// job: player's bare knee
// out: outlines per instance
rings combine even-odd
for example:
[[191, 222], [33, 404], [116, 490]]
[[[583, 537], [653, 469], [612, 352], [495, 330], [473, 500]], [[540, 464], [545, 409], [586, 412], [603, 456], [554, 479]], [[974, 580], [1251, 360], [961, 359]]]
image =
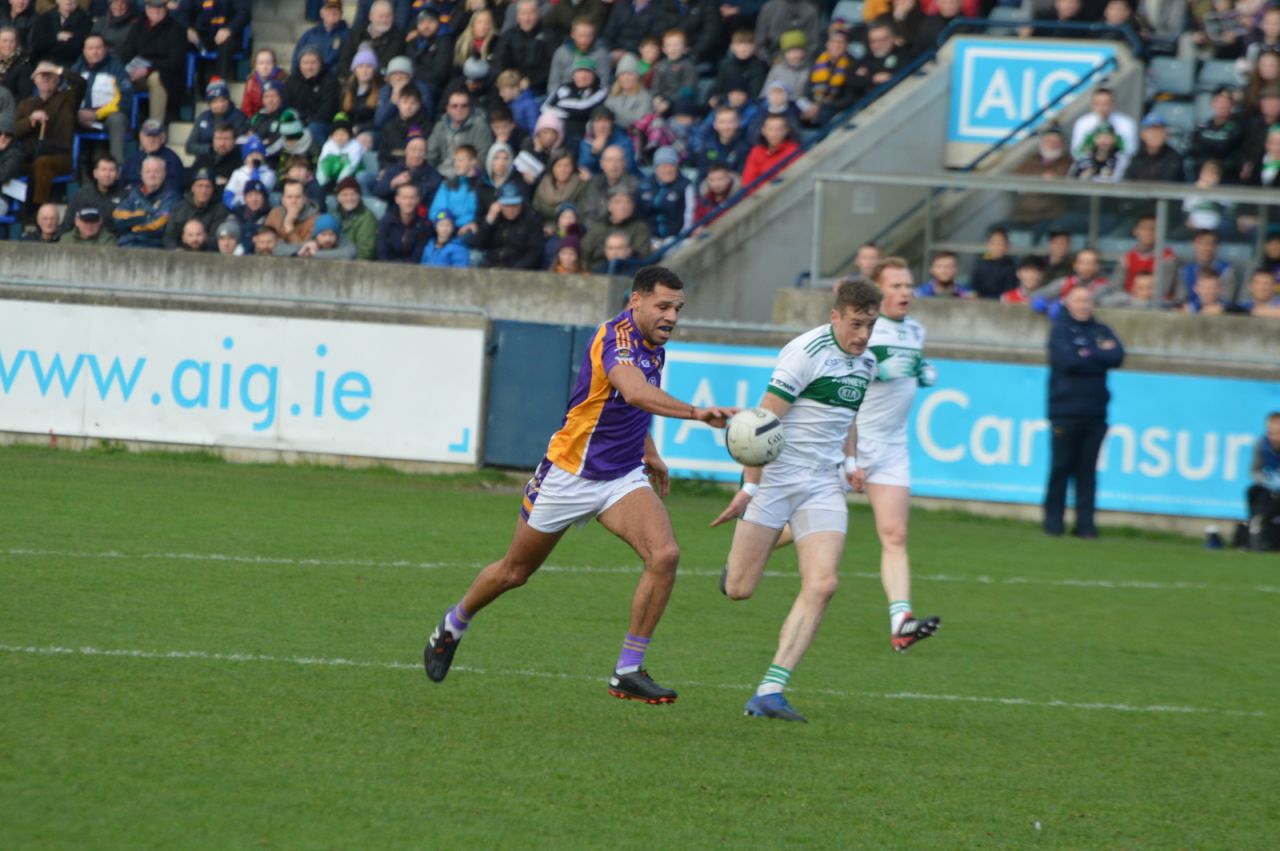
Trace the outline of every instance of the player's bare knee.
[[730, 577], [725, 580], [725, 594], [730, 600], [739, 601], [746, 600], [752, 597], [755, 589], [753, 585], [742, 578], [735, 579]]
[[504, 591], [524, 586], [533, 572], [528, 566], [513, 562], [505, 562], [500, 575]]
[[663, 575], [674, 576], [678, 566], [680, 555], [679, 547], [673, 540], [655, 547], [645, 560], [645, 569]]
[[802, 586], [802, 592], [819, 601], [825, 603], [833, 598], [839, 587], [838, 577], [834, 575], [816, 577], [804, 582]]
[[907, 542], [907, 528], [905, 524], [893, 524], [878, 528], [878, 536], [883, 547], [895, 549], [905, 549]]

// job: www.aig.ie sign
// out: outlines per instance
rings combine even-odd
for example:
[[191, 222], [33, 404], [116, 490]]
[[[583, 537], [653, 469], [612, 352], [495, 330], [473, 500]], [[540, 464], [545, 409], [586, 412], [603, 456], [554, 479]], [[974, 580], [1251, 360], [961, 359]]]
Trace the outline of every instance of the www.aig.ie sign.
[[1115, 57], [1115, 48], [1107, 43], [1085, 42], [1079, 44], [1022, 40], [967, 38], [954, 39], [948, 142], [993, 143], [1003, 138], [1091, 72]]

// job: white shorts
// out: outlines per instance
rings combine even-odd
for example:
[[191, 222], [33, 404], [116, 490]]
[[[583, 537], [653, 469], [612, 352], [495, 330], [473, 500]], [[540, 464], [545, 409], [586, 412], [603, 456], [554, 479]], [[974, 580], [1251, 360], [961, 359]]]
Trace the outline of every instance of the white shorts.
[[865, 479], [868, 484], [881, 484], [909, 488], [910, 484], [909, 446], [905, 443], [889, 443], [871, 440], [864, 440], [860, 438], [857, 444], [858, 463], [865, 473]]
[[642, 465], [629, 473], [613, 480], [591, 480], [569, 473], [544, 458], [526, 487], [520, 514], [534, 530], [545, 533], [555, 533], [565, 529], [572, 524], [583, 526], [637, 488], [652, 487]]
[[780, 531], [787, 523], [791, 523], [794, 538], [798, 540], [812, 533], [826, 531], [847, 532], [848, 509], [842, 485], [845, 481], [839, 464], [816, 468], [788, 465], [775, 462], [763, 467], [759, 490], [745, 509], [742, 520]]

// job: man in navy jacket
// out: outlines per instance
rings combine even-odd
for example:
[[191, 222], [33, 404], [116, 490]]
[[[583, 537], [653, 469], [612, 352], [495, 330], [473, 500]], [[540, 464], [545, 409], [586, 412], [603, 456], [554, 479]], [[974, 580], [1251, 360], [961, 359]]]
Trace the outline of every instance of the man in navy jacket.
[[1107, 388], [1107, 372], [1122, 365], [1125, 350], [1109, 327], [1093, 318], [1093, 295], [1086, 288], [1075, 287], [1064, 298], [1064, 309], [1058, 316], [1049, 335], [1048, 356], [1050, 368], [1048, 412], [1052, 430], [1051, 468], [1044, 504], [1044, 531], [1055, 536], [1063, 534], [1067, 484], [1071, 478], [1075, 481], [1076, 527], [1074, 535], [1084, 538], [1098, 537], [1094, 519], [1097, 459], [1107, 430], [1106, 415], [1110, 394]]

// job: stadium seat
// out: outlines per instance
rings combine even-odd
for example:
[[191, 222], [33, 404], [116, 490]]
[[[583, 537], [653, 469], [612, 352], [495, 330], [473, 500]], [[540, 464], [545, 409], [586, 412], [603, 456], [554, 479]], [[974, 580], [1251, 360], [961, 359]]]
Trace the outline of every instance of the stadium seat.
[[1017, 26], [1030, 20], [1029, 15], [1019, 7], [1007, 6], [998, 6], [993, 8], [989, 16], [990, 21], [997, 21], [1008, 22], [1014, 26], [1006, 27], [992, 27], [986, 31], [992, 35], [1011, 35], [1016, 33]]
[[1148, 67], [1148, 97], [1163, 95], [1181, 97], [1190, 97], [1195, 89], [1195, 68], [1192, 62], [1184, 61], [1171, 57], [1157, 57], [1152, 59]]
[[1219, 246], [1219, 254], [1221, 258], [1245, 270], [1251, 269], [1256, 262], [1257, 254], [1254, 244], [1247, 242], [1221, 242]]
[[[190, 49], [187, 55], [187, 66], [186, 75], [187, 91], [198, 95], [200, 91], [196, 84], [198, 63], [216, 60], [216, 53], [209, 51], [201, 51]], [[247, 62], [253, 35], [251, 24], [246, 26], [242, 36], [242, 42], [240, 50], [235, 53], [232, 58], [236, 64], [237, 74], [242, 63]], [[192, 105], [185, 103], [180, 108], [180, 120], [191, 120]]]
[[1235, 69], [1235, 60], [1207, 60], [1203, 64], [1197, 77], [1196, 86], [1197, 91], [1210, 92], [1222, 86], [1234, 88], [1239, 88], [1241, 83]]
[[831, 20], [841, 19], [851, 24], [861, 24], [864, 19], [864, 3], [860, 0], [838, 0], [831, 14]]
[[1179, 135], [1189, 135], [1195, 127], [1195, 118], [1194, 109], [1191, 104], [1173, 101], [1161, 101], [1154, 105], [1152, 111], [1163, 118], [1169, 126], [1171, 133]]
[[[0, 239], [7, 240], [20, 238], [23, 202], [7, 196], [3, 197], [9, 206], [4, 215], [0, 215]], [[29, 182], [26, 177], [15, 178], [15, 181], [29, 187]]]
[[1194, 118], [1197, 124], [1206, 120], [1212, 115], [1212, 94], [1209, 92], [1201, 92], [1196, 95], [1194, 102]]

